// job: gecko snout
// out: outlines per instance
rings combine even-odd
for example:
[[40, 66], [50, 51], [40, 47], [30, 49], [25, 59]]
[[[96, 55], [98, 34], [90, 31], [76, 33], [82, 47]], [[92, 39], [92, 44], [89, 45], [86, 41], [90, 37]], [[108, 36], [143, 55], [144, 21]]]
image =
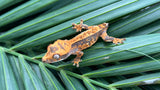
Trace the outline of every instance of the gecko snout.
[[48, 60], [42, 59], [42, 62], [47, 63]]
[[[47, 57], [43, 57], [42, 60], [42, 62], [47, 63], [53, 63], [59, 61], [57, 60], [52, 58], [52, 59]], [[56, 58], [58, 57], [56, 56], [55, 56]]]
[[42, 62], [47, 63], [45, 60], [42, 60]]
[[42, 62], [47, 63], [52, 63], [51, 60], [46, 60], [42, 59]]
[[49, 60], [45, 57], [43, 57], [42, 60], [42, 62], [47, 63], [49, 63]]

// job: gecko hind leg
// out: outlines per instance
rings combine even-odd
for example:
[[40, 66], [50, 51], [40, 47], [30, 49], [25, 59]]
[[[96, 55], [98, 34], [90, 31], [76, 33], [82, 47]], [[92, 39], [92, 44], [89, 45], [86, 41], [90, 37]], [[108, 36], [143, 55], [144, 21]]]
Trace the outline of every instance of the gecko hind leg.
[[125, 38], [117, 38], [110, 36], [107, 35], [106, 31], [102, 31], [104, 32], [99, 36], [102, 37], [103, 40], [107, 42], [113, 42], [114, 44], [123, 43], [123, 40], [124, 42]]
[[75, 31], [78, 32], [80, 31], [80, 33], [82, 29], [88, 29], [88, 25], [84, 24], [83, 25], [83, 20], [81, 18], [80, 24], [78, 24], [72, 23], [73, 28], [72, 26], [72, 28], [77, 30]]
[[81, 57], [82, 57], [84, 53], [81, 51], [77, 51], [74, 53], [73, 54], [77, 55], [75, 59], [72, 61], [74, 66], [77, 65], [78, 68], [79, 66], [79, 62], [81, 61]]

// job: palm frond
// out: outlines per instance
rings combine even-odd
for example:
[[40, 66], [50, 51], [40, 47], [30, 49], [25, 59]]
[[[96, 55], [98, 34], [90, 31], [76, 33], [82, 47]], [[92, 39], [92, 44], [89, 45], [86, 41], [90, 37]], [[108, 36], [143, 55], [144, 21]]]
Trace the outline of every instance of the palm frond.
[[[36, 89], [41, 90], [87, 90], [104, 90], [108, 89], [112, 90], [125, 89], [129, 90], [132, 89], [136, 90], [149, 89], [155, 90], [156, 89], [160, 89], [160, 86], [152, 84], [159, 84], [160, 79], [159, 75], [160, 53], [160, 34], [156, 32], [160, 32], [160, 17], [159, 15], [160, 11], [159, 0], [85, 0], [35, 0], [27, 1], [17, 0], [13, 2], [13, 0], [2, 0], [0, 4], [0, 11], [2, 11], [0, 18], [0, 81], [0, 86], [2, 90], [24, 90], [22, 89], [32, 90]], [[71, 23], [79, 23], [82, 18], [85, 24], [92, 25], [96, 25], [105, 22], [111, 23], [108, 30], [108, 34], [115, 37], [123, 37], [127, 39], [123, 44], [115, 45], [99, 40], [93, 46], [88, 49], [84, 50], [84, 56], [82, 57], [82, 61], [79, 68], [73, 66], [71, 62], [74, 58], [72, 56], [64, 61], [51, 64], [43, 63], [41, 59], [46, 51], [46, 48], [48, 44], [53, 42], [58, 39], [70, 39], [77, 33], [71, 27]]]

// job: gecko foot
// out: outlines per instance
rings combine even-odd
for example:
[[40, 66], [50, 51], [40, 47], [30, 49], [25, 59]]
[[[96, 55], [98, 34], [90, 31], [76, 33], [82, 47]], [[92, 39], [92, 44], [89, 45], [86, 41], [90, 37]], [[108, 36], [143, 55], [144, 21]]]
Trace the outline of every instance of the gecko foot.
[[81, 18], [80, 24], [78, 24], [72, 23], [73, 28], [72, 26], [72, 28], [77, 30], [75, 31], [78, 32], [80, 31], [80, 33], [82, 29], [88, 29], [88, 25], [84, 24], [83, 25], [83, 20]]
[[73, 59], [75, 60], [71, 62], [73, 62], [73, 66], [77, 65], [75, 66], [79, 67], [79, 62], [82, 60], [78, 59]]
[[122, 42], [127, 39], [124, 38], [120, 39], [121, 38], [114, 38], [113, 43], [117, 45], [119, 43], [124, 43]]

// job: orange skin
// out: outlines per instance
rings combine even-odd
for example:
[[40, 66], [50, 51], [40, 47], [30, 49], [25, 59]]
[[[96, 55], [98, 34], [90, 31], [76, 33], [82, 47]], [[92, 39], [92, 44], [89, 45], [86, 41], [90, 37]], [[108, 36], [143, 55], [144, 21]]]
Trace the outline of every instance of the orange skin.
[[82, 60], [80, 60], [83, 55], [83, 54], [82, 50], [87, 48], [93, 45], [98, 39], [100, 36], [104, 41], [109, 42], [113, 42], [114, 44], [123, 43], [123, 41], [126, 39], [122, 38], [122, 39], [112, 37], [107, 35], [106, 30], [107, 32], [108, 27], [108, 23], [105, 23], [93, 26], [89, 26], [85, 24], [83, 24], [83, 20], [81, 20], [80, 24], [76, 25], [78, 24], [73, 23], [73, 29], [76, 29], [77, 32], [82, 30], [83, 29], [84, 29], [88, 30], [81, 33], [73, 38], [69, 40], [58, 40], [53, 43], [55, 44], [50, 44], [47, 49], [47, 53], [43, 56], [42, 61], [47, 63], [51, 63], [63, 60], [67, 58], [72, 54], [73, 55], [77, 55], [73, 62], [73, 65], [77, 65], [78, 68], [79, 66], [79, 62]]

